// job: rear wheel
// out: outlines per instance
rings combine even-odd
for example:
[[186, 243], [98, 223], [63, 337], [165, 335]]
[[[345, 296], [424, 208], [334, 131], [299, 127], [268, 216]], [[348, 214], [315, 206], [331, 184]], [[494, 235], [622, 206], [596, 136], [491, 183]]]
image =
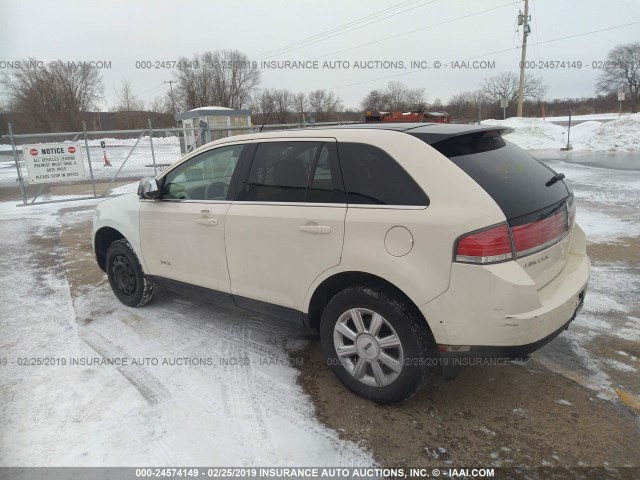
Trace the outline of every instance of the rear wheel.
[[133, 307], [138, 307], [143, 306], [151, 300], [153, 293], [153, 284], [145, 275], [138, 259], [133, 249], [127, 240], [122, 239], [114, 242], [108, 247], [106, 258], [106, 267], [108, 279], [112, 289], [117, 298], [125, 305]]
[[321, 341], [326, 360], [336, 375], [346, 386], [359, 395], [380, 403], [400, 402], [414, 394], [430, 372], [435, 350], [424, 321], [415, 313], [414, 309], [386, 291], [368, 287], [353, 287], [345, 290], [333, 297], [325, 309], [320, 325]]

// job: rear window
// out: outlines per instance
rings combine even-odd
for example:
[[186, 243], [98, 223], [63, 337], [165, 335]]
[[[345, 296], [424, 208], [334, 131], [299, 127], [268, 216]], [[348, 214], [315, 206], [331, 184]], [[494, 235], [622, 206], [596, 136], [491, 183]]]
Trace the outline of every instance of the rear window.
[[[496, 202], [509, 220], [538, 211], [563, 200], [570, 195], [570, 191], [563, 181], [549, 182], [556, 175], [553, 170], [522, 149], [506, 141], [496, 131], [484, 131], [451, 138], [430, 145], [447, 157], [478, 183]], [[421, 140], [428, 141], [420, 133], [412, 134]]]

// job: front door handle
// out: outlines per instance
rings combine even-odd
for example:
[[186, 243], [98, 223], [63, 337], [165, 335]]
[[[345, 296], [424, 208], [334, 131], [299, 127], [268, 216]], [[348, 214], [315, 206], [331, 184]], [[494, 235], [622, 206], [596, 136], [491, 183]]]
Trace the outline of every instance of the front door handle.
[[217, 221], [216, 219], [210, 218], [198, 218], [197, 220], [196, 218], [196, 223], [203, 225], [210, 226], [216, 226], [218, 222]]
[[302, 225], [298, 227], [300, 231], [311, 233], [327, 234], [331, 232], [331, 230], [330, 226], [322, 225]]

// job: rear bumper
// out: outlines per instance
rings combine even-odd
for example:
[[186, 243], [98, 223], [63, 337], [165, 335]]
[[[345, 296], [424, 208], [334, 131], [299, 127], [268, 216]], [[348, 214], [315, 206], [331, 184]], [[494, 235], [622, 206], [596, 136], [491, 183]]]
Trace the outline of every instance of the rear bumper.
[[[541, 348], [567, 329], [582, 308], [586, 291], [586, 286], [580, 295], [580, 301], [573, 315], [562, 327], [543, 338], [535, 342], [525, 345], [513, 346], [509, 347], [503, 346], [498, 347], [490, 346], [475, 346], [464, 352], [444, 351], [440, 352], [439, 365], [440, 363], [442, 375], [445, 380], [451, 380], [457, 377], [463, 367], [476, 365], [481, 366], [488, 363], [481, 361], [487, 359], [496, 359], [505, 361], [525, 358], [529, 354]], [[488, 362], [489, 365], [494, 364], [500, 364], [500, 362]]]
[[590, 274], [590, 263], [585, 251], [583, 231], [576, 227], [566, 265], [554, 279], [539, 290], [523, 268], [515, 262], [484, 266], [453, 264], [450, 288], [443, 294], [420, 309], [429, 322], [438, 321], [441, 327], [432, 330], [442, 353], [471, 357], [503, 356], [509, 358], [525, 355], [543, 346], [564, 330], [575, 317], [582, 304]]

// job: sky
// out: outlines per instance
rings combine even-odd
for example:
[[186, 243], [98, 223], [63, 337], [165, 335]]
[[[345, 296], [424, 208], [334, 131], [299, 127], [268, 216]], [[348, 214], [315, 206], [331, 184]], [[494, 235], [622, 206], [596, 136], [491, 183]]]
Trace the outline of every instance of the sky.
[[[505, 71], [518, 72], [521, 32], [517, 31], [517, 14], [525, 8], [522, 0], [330, 0], [300, 1], [284, 0], [191, 0], [179, 2], [172, 0], [55, 0], [1, 0], [0, 5], [0, 70], [10, 70], [16, 61], [32, 56], [45, 63], [58, 60], [94, 62], [100, 69], [104, 83], [103, 109], [109, 109], [116, 101], [115, 89], [126, 79], [140, 99], [148, 103], [170, 91], [167, 81], [175, 79], [172, 66], [180, 59], [210, 50], [238, 49], [262, 70], [261, 88], [285, 88], [295, 92], [325, 89], [335, 92], [346, 107], [359, 108], [360, 101], [371, 90], [383, 90], [391, 79], [411, 87], [424, 89], [427, 102], [445, 101], [458, 92], [480, 88], [484, 79]], [[593, 96], [599, 68], [610, 50], [618, 44], [640, 41], [640, 0], [586, 1], [529, 0], [532, 31], [528, 38], [527, 60], [533, 64], [526, 75], [539, 76], [548, 86], [546, 99]], [[304, 68], [289, 63], [302, 61]]]

